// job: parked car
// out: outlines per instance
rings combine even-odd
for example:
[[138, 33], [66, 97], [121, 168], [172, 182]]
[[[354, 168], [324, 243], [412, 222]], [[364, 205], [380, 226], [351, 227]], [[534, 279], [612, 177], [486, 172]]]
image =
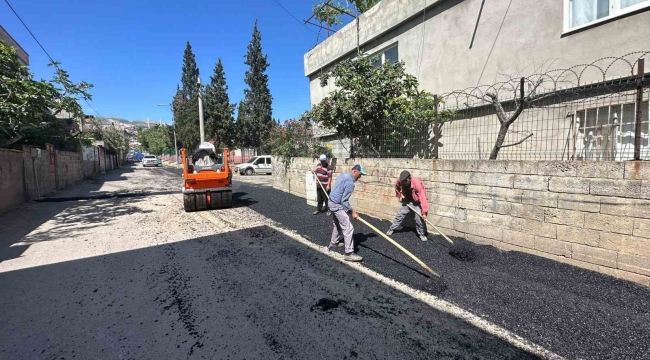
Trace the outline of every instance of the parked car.
[[158, 160], [155, 155], [145, 155], [142, 160], [143, 167], [151, 166], [155, 166], [155, 167], [159, 166], [159, 164]]
[[273, 169], [270, 155], [264, 155], [260, 156], [256, 156], [250, 159], [247, 162], [237, 165], [234, 170], [242, 175], [252, 175], [256, 173], [261, 174], [272, 174], [272, 169]]

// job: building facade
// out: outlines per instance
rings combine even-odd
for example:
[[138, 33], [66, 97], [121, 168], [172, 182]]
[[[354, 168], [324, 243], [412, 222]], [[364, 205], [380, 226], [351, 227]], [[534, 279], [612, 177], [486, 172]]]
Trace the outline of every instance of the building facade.
[[0, 41], [12, 47], [16, 50], [19, 60], [23, 65], [28, 66], [29, 64], [29, 56], [27, 52], [20, 46], [2, 26], [0, 26]]
[[[318, 78], [321, 72], [342, 60], [356, 55], [358, 46], [379, 64], [389, 61], [403, 61], [407, 72], [418, 78], [421, 89], [438, 95], [502, 81], [504, 75], [520, 76], [560, 69], [570, 69], [581, 64], [590, 64], [601, 59], [635, 53], [625, 61], [605, 61], [599, 66], [583, 66], [573, 86], [633, 75], [630, 70], [636, 58], [645, 56], [642, 51], [650, 49], [650, 0], [492, 0], [384, 0], [304, 55], [305, 75], [310, 79], [310, 98], [312, 107], [334, 90], [333, 82], [322, 88]], [[637, 107], [624, 108], [632, 97], [625, 94], [618, 108], [604, 110], [604, 105], [594, 102], [595, 110], [588, 108], [555, 106], [552, 120], [557, 122], [556, 127], [534, 137], [522, 146], [547, 146], [534, 141], [536, 137], [559, 143], [566, 138], [572, 139], [579, 153], [586, 159], [588, 148], [604, 137], [618, 138], [619, 143], [606, 145], [615, 152], [624, 142], [623, 135], [598, 128], [598, 132], [592, 132], [593, 142], [589, 143], [589, 127], [604, 119], [604, 125], [612, 125], [621, 131], [622, 118], [637, 111]], [[469, 158], [484, 158], [491, 139], [480, 139], [485, 129], [476, 131], [479, 136], [470, 138], [457, 124], [446, 124], [447, 145], [462, 142]], [[320, 131], [321, 138], [334, 146], [335, 157], [347, 157], [349, 141], [326, 131]], [[470, 116], [466, 120], [477, 121], [495, 135], [499, 128], [493, 120], [481, 120], [479, 116]], [[526, 124], [522, 122], [519, 129], [520, 137], [527, 134]], [[642, 111], [648, 117], [647, 90]], [[447, 146], [449, 154], [460, 149]], [[515, 147], [507, 151], [515, 152], [522, 147]], [[626, 158], [619, 152], [618, 159]], [[647, 129], [644, 142], [647, 147]], [[531, 114], [530, 119], [540, 120]], [[518, 140], [516, 133], [511, 141]], [[461, 127], [467, 127], [467, 121]]]

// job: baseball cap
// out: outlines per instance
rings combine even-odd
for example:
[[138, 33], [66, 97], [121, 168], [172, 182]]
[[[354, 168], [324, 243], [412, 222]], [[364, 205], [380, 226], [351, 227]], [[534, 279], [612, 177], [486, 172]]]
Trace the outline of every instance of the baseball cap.
[[352, 170], [357, 170], [363, 175], [367, 175], [365, 171], [361, 165], [357, 164], [353, 166]]
[[325, 154], [321, 154], [319, 157], [319, 161], [327, 161], [327, 156]]

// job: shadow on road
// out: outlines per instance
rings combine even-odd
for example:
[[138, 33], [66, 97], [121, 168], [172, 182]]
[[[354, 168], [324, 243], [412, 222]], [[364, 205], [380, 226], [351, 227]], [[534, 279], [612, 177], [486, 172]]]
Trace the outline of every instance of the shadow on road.
[[69, 201], [92, 200], [98, 200], [116, 198], [131, 198], [153, 196], [159, 195], [178, 194], [182, 192], [178, 191], [160, 191], [150, 192], [146, 191], [144, 192], [118, 193], [113, 193], [109, 192], [96, 195], [79, 196], [65, 197], [51, 197], [35, 200], [35, 202], [65, 202]]
[[[217, 358], [307, 359], [315, 357], [333, 359], [356, 358], [407, 359], [458, 358], [496, 359], [532, 359], [536, 357], [447, 313], [442, 312], [304, 246], [267, 226], [253, 228], [37, 267], [1, 273], [0, 315], [0, 354], [6, 359], [117, 358], [177, 359], [190, 357]], [[320, 303], [331, 303], [337, 306], [314, 307]], [[256, 238], [250, 234], [264, 234]]]
[[259, 202], [245, 195], [249, 194], [245, 192], [234, 192], [232, 193], [233, 201], [233, 208], [246, 207], [253, 205], [258, 203]]
[[[125, 180], [125, 174], [135, 172], [135, 165], [126, 165], [108, 173], [95, 176], [67, 189], [58, 191], [34, 202], [25, 203], [21, 207], [8, 211], [0, 216], [0, 262], [20, 257], [30, 246], [26, 242], [32, 242], [48, 240], [65, 234], [70, 222], [74, 221], [68, 213], [77, 214], [83, 226], [89, 226], [106, 221], [111, 215], [118, 216], [129, 211], [129, 205], [125, 203], [116, 205], [115, 209], [108, 209], [104, 207], [83, 206], [84, 211], [89, 213], [85, 215], [76, 210], [70, 208], [77, 206], [74, 202], [55, 200], [59, 198], [85, 198], [93, 196], [103, 196], [107, 194], [98, 192], [106, 182]], [[25, 241], [24, 237], [54, 218], [57, 229], [52, 229], [51, 236], [45, 233], [31, 234], [29, 241]]]

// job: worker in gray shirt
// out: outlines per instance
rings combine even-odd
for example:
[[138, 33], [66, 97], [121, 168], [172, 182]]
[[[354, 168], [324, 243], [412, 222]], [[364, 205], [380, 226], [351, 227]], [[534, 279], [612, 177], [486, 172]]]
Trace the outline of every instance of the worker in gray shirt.
[[[338, 246], [345, 246], [345, 260], [350, 261], [359, 262], [363, 260], [362, 257], [354, 253], [354, 245], [352, 237], [354, 229], [349, 217], [350, 216], [355, 219], [359, 216], [349, 203], [349, 199], [355, 188], [355, 183], [361, 176], [366, 174], [362, 166], [358, 165], [354, 165], [351, 172], [339, 175], [330, 194], [329, 208], [332, 213], [334, 226], [330, 244], [327, 249], [332, 249]], [[343, 242], [340, 241], [343, 237]]]

